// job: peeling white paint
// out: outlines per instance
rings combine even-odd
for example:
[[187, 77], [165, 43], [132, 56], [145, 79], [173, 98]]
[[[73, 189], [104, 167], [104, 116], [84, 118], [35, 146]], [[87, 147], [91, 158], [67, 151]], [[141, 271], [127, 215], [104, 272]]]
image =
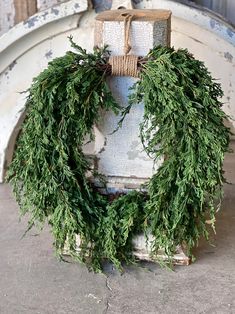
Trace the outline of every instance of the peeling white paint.
[[[75, 17], [74, 21], [76, 21], [76, 15], [82, 13], [88, 9], [88, 5], [87, 0], [79, 1], [79, 6], [77, 0], [72, 0], [38, 13], [32, 16], [27, 20], [18, 24], [0, 37], [0, 50], [1, 58], [0, 69], [0, 73], [14, 60], [15, 60], [28, 49], [29, 49], [39, 42], [39, 41], [54, 35], [52, 31], [50, 34], [51, 23], [54, 33], [56, 34], [71, 29], [70, 23], [67, 19], [64, 24], [62, 19], [74, 16]], [[59, 21], [58, 26], [63, 25], [63, 29], [59, 29], [56, 31], [54, 31], [55, 25]], [[37, 37], [41, 35], [41, 39]], [[73, 26], [76, 27], [76, 22]], [[21, 46], [25, 46], [22, 48]]]

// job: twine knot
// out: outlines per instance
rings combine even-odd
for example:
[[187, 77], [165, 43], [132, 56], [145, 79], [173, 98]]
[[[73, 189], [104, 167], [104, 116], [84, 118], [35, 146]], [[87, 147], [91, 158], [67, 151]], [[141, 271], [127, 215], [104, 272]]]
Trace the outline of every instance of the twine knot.
[[138, 67], [137, 69], [138, 56], [130, 55], [127, 54], [131, 51], [130, 36], [130, 31], [131, 23], [134, 17], [134, 14], [123, 12], [120, 16], [124, 18], [124, 55], [120, 56], [111, 56], [109, 59], [109, 64], [111, 65], [112, 69], [112, 75], [119, 76], [129, 76], [138, 77]]
[[132, 19], [134, 18], [134, 14], [126, 13], [122, 13], [121, 16], [124, 17], [124, 37], [125, 35], [124, 42], [124, 54], [126, 55], [130, 52], [131, 48], [130, 41], [130, 30]]

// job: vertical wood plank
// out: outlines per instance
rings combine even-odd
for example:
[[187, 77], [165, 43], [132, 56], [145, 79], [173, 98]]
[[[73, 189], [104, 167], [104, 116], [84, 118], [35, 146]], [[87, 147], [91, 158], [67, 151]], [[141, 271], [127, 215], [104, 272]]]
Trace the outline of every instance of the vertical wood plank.
[[16, 24], [27, 19], [29, 17], [37, 12], [37, 4], [36, 0], [14, 0], [15, 12], [15, 24]]

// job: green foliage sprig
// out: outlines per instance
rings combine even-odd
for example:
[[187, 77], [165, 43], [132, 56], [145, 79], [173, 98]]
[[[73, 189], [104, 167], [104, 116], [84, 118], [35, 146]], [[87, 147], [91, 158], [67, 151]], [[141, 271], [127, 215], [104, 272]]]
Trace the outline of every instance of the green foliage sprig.
[[176, 250], [176, 246], [185, 243], [190, 255], [192, 249], [202, 235], [208, 238], [207, 224], [209, 220], [214, 229], [215, 214], [218, 209], [218, 202], [221, 198], [222, 186], [224, 179], [222, 170], [224, 154], [228, 149], [230, 132], [224, 125], [224, 121], [227, 117], [221, 108], [222, 104], [220, 99], [223, 94], [220, 85], [214, 81], [204, 64], [196, 59], [186, 50], [181, 49], [176, 51], [172, 48], [159, 47], [152, 50], [148, 57], [149, 61], [144, 65], [140, 79], [133, 88], [133, 92], [130, 96], [131, 104], [143, 101], [145, 110], [143, 122], [140, 127], [140, 133], [145, 149], [155, 160], [162, 156], [166, 157], [162, 165], [149, 181], [148, 186], [149, 201], [146, 203], [145, 210], [149, 230], [155, 237], [152, 250], [155, 251], [163, 247], [167, 254], [172, 256]]
[[[21, 214], [30, 213], [29, 228], [38, 223], [43, 226], [46, 221], [50, 224], [57, 253], [62, 256], [65, 244], [71, 254], [97, 271], [101, 269], [101, 260], [108, 257], [120, 270], [122, 260], [132, 261], [132, 237], [141, 232], [151, 233], [155, 239], [152, 244], [152, 255], [156, 258], [158, 249], [163, 249], [170, 259], [173, 255], [177, 245], [185, 243], [190, 255], [201, 234], [208, 239], [207, 219], [214, 225], [218, 202], [221, 198], [222, 185], [224, 181], [222, 166], [224, 154], [228, 149], [229, 141], [229, 129], [222, 123], [227, 117], [221, 108], [222, 91], [220, 85], [214, 81], [203, 63], [194, 59], [186, 50], [161, 47], [155, 47], [148, 55], [142, 66], [139, 81], [133, 86], [129, 96], [129, 106], [123, 109], [123, 119], [133, 105], [140, 102], [144, 103], [144, 117], [140, 127], [140, 135], [145, 150], [155, 160], [165, 155], [165, 161], [147, 184], [147, 193], [134, 191], [110, 201], [107, 196], [101, 195], [87, 177], [88, 170], [95, 178], [100, 176], [92, 168], [82, 150], [86, 135], [93, 139], [93, 125], [99, 122], [101, 109], [119, 113], [121, 108], [114, 99], [106, 82], [106, 77], [109, 73], [107, 65], [108, 53], [106, 49], [95, 49], [93, 53], [88, 53], [74, 43], [71, 38], [71, 43], [76, 52], [67, 52], [65, 56], [53, 60], [45, 70], [33, 81], [26, 104], [26, 117], [17, 144], [13, 159], [8, 171], [8, 179], [13, 185], [16, 198], [20, 205]], [[76, 233], [82, 238], [80, 252], [76, 252]]]

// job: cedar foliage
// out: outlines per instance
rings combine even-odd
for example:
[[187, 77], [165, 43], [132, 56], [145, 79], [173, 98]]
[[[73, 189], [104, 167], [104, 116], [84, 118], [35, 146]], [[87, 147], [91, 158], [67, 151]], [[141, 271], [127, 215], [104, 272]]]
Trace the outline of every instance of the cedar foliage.
[[[109, 258], [120, 270], [122, 261], [132, 261], [132, 237], [141, 232], [153, 235], [155, 239], [152, 243], [152, 255], [155, 259], [158, 248], [162, 248], [171, 259], [178, 244], [186, 244], [190, 255], [200, 236], [208, 238], [207, 219], [214, 226], [216, 212], [220, 203], [222, 187], [224, 180], [222, 166], [224, 154], [228, 149], [230, 132], [223, 122], [227, 117], [221, 108], [222, 104], [220, 100], [223, 93], [219, 84], [214, 81], [203, 63], [197, 60], [186, 50], [161, 47], [156, 47], [151, 50], [141, 68], [140, 79], [132, 88], [129, 97], [129, 106], [121, 109], [114, 99], [106, 82], [108, 49], [94, 49], [94, 53], [88, 53], [77, 45], [70, 39], [75, 52], [67, 52], [65, 56], [54, 59], [42, 73], [33, 81], [26, 104], [26, 117], [19, 135], [13, 159], [8, 171], [8, 179], [12, 184], [22, 215], [30, 213], [29, 229], [34, 225], [43, 226], [47, 221], [51, 227], [56, 251], [61, 256], [66, 242], [71, 255], [83, 262], [96, 271], [102, 270], [102, 258]], [[147, 183], [147, 192], [135, 191], [120, 196], [111, 202], [108, 197], [100, 194], [86, 176], [88, 171], [99, 180], [100, 174], [94, 171], [81, 150], [87, 135], [93, 140], [93, 125], [99, 122], [100, 110], [110, 110], [117, 114], [122, 112], [123, 120], [132, 106], [140, 102], [144, 103], [144, 116], [140, 128], [140, 136], [145, 150], [155, 160], [164, 156], [166, 157], [160, 168]], [[81, 237], [81, 249], [79, 254], [76, 250], [76, 233]]]
[[152, 50], [149, 55], [149, 61], [144, 65], [141, 77], [133, 89], [133, 93], [130, 97], [131, 104], [143, 101], [145, 110], [143, 122], [140, 127], [140, 133], [146, 152], [155, 160], [162, 156], [166, 156], [165, 161], [149, 181], [148, 186], [149, 201], [145, 204], [145, 212], [148, 223], [149, 232], [153, 234], [155, 238], [152, 248], [153, 252], [163, 247], [167, 254], [172, 256], [177, 246], [185, 242], [190, 254], [202, 234], [208, 239], [208, 231], [206, 227], [206, 221], [210, 221], [214, 229], [215, 215], [220, 205], [222, 187], [224, 180], [222, 167], [225, 152], [228, 151], [230, 130], [224, 126], [224, 121], [227, 117], [221, 108], [222, 104], [220, 99], [223, 94], [220, 84], [214, 81], [204, 64], [196, 59], [186, 50], [181, 49], [176, 51], [172, 48], [159, 47]]

